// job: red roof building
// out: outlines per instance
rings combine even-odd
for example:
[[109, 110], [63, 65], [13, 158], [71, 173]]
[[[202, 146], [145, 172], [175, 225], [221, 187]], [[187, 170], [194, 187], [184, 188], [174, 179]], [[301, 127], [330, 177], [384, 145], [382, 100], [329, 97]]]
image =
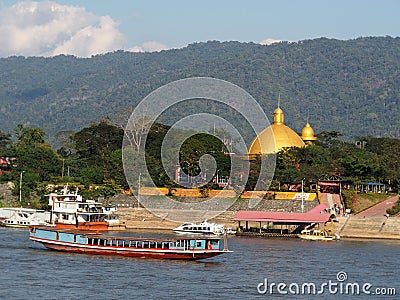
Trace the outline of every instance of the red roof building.
[[[324, 212], [327, 207], [323, 204], [321, 204], [304, 213], [294, 212], [279, 212], [257, 211], [238, 211], [233, 220], [239, 222], [239, 227], [240, 229], [240, 221], [246, 221], [246, 227], [241, 229], [244, 231], [266, 235], [279, 232], [282, 236], [283, 232], [288, 236], [292, 235], [297, 236], [298, 231], [302, 230], [303, 228], [312, 224], [318, 224], [325, 223], [331, 220], [332, 214]], [[249, 222], [259, 222], [259, 228], [253, 228], [253, 230], [248, 226]], [[262, 222], [268, 223], [262, 227]], [[275, 228], [277, 224], [280, 228]]]

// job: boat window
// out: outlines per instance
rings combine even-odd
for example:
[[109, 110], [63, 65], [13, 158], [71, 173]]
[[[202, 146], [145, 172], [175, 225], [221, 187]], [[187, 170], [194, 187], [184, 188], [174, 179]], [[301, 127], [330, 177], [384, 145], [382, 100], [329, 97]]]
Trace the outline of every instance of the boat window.
[[197, 241], [196, 246], [196, 248], [200, 248], [202, 246], [202, 242], [201, 241]]

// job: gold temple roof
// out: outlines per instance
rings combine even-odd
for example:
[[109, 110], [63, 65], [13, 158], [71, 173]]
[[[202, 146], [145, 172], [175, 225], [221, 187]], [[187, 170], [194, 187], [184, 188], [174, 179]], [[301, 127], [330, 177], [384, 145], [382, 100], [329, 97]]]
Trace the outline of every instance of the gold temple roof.
[[253, 140], [250, 144], [248, 148], [248, 155], [267, 154], [276, 153], [286, 147], [304, 147], [305, 145], [304, 141], [300, 137], [299, 135], [290, 128], [284, 124], [284, 114], [282, 110], [278, 107], [274, 112], [274, 123], [259, 133]]
[[301, 138], [305, 141], [313, 141], [317, 140], [317, 139], [314, 134], [314, 131], [308, 122], [307, 122], [305, 126], [302, 130], [302, 133]]

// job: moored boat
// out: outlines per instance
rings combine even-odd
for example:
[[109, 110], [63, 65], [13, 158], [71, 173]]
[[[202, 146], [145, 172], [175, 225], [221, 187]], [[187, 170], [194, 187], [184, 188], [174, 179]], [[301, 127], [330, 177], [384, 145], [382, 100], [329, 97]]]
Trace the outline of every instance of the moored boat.
[[26, 209], [22, 208], [20, 209], [15, 209], [11, 210], [10, 216], [2, 219], [0, 222], [0, 226], [16, 228], [26, 228], [30, 226], [49, 225], [48, 220], [49, 215], [43, 211], [39, 211], [32, 209]]
[[206, 219], [205, 221], [199, 224], [191, 223], [192, 222], [187, 222], [173, 229], [174, 233], [187, 234], [205, 234], [218, 235], [222, 235], [226, 232], [225, 231], [224, 225], [216, 223], [208, 223]]
[[70, 192], [68, 185], [59, 193], [50, 193], [48, 205], [51, 206], [51, 215], [50, 222], [58, 228], [72, 228], [84, 230], [104, 230], [125, 229], [125, 226], [120, 223], [118, 216], [116, 212], [116, 207], [108, 206], [103, 206], [102, 203], [94, 200], [85, 200], [82, 196], [78, 194], [78, 189], [74, 192]]
[[306, 229], [304, 230], [302, 230], [300, 235], [299, 236], [301, 239], [310, 240], [329, 241], [336, 240], [340, 239], [340, 236], [336, 234], [331, 235], [328, 231], [324, 230], [310, 229], [312, 230]]
[[30, 228], [30, 240], [41, 243], [47, 248], [53, 250], [68, 252], [87, 254], [107, 255], [133, 257], [140, 257], [187, 260], [196, 260], [210, 258], [225, 253], [232, 252], [227, 249], [227, 243], [226, 238], [222, 244], [222, 239], [218, 238], [207, 238], [209, 237], [169, 239], [139, 238], [108, 236], [98, 233], [73, 229], [60, 229], [40, 226]]

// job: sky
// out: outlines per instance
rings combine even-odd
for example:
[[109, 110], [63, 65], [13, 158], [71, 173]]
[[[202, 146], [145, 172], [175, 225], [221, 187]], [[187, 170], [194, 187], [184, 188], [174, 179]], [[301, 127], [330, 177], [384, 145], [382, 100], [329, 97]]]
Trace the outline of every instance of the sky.
[[67, 54], [84, 57], [120, 50], [139, 52], [147, 51], [151, 52], [174, 48], [181, 48], [196, 42], [205, 42], [210, 40], [252, 42], [266, 44], [282, 40], [296, 42], [300, 40], [324, 37], [345, 40], [364, 36], [400, 36], [400, 0], [213, 0], [86, 0], [24, 1], [0, 0], [0, 57], [7, 57], [15, 55], [30, 56], [52, 56], [60, 54]]

